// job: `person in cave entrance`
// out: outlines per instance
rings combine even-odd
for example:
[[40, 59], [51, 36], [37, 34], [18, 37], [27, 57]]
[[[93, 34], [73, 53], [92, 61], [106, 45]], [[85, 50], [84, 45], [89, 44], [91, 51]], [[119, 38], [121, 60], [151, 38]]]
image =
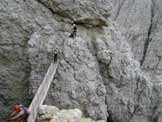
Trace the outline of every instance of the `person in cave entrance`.
[[75, 23], [73, 23], [73, 30], [69, 37], [73, 38], [76, 37], [77, 31], [77, 27]]
[[54, 50], [53, 58], [55, 59], [53, 59], [55, 64], [57, 61], [58, 55], [58, 51], [56, 50]]

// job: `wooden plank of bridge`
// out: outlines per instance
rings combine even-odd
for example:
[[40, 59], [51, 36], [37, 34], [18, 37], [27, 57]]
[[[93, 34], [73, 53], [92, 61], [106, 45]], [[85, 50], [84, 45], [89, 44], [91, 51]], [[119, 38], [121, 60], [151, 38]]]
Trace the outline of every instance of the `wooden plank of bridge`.
[[55, 75], [59, 60], [58, 62], [58, 59], [55, 63], [51, 63], [45, 76], [43, 81], [37, 91], [36, 95], [35, 95], [33, 100], [32, 103], [31, 103], [29, 108], [30, 114], [28, 118], [28, 122], [35, 122], [37, 115], [39, 107], [40, 106], [42, 105], [45, 99], [51, 84], [53, 80], [54, 76]]

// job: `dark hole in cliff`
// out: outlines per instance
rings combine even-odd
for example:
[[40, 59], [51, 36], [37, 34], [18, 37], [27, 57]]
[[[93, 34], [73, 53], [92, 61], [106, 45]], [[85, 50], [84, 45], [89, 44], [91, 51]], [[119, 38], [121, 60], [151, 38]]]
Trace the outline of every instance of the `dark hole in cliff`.
[[108, 111], [109, 116], [108, 117], [106, 122], [114, 122], [112, 116], [112, 112], [110, 111]]
[[154, 119], [153, 117], [153, 122], [158, 122], [158, 118], [157, 115]]

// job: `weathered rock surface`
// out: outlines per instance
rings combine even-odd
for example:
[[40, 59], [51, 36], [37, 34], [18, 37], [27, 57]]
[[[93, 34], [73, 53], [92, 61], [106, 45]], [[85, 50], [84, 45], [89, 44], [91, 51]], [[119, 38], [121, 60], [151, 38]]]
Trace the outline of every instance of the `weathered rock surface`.
[[102, 120], [96, 121], [95, 121], [89, 118], [85, 118], [82, 116], [82, 112], [78, 109], [72, 109], [68, 110], [62, 109], [64, 110], [59, 110], [57, 107], [53, 106], [42, 105], [40, 108], [37, 120], [39, 122], [106, 122]]
[[[0, 108], [3, 108], [0, 112], [0, 120], [4, 121], [6, 116], [2, 113], [7, 113], [13, 102], [18, 99], [26, 97], [28, 93], [34, 94], [39, 86], [52, 59], [52, 53], [56, 48], [59, 52], [59, 57], [60, 61], [56, 76], [53, 82], [45, 103], [59, 107], [50, 108], [45, 110], [45, 118], [51, 117], [59, 111], [59, 115], [54, 118], [54, 122], [65, 115], [67, 119], [75, 120], [75, 112], [77, 117], [81, 117], [81, 112], [77, 110], [72, 112], [74, 116], [70, 116], [66, 111], [61, 111], [57, 108], [64, 109], [68, 109], [77, 108], [83, 111], [83, 115], [90, 117], [94, 120], [108, 120], [108, 122], [161, 122], [162, 108], [161, 100], [162, 96], [161, 87], [161, 57], [162, 53], [161, 42], [161, 13], [160, 0], [150, 1], [152, 0], [110, 0], [96, 0], [92, 1], [82, 0], [4, 0], [0, 2], [0, 65]], [[77, 25], [77, 38], [69, 38], [74, 21]], [[88, 119], [82, 118], [80, 122], [93, 121]], [[111, 15], [112, 20], [107, 19]]]
[[135, 0], [137, 1], [131, 0], [122, 0], [116, 1], [118, 0], [112, 0], [113, 9], [113, 13], [111, 17], [115, 20], [120, 24], [120, 26], [124, 27], [124, 31], [126, 31], [126, 36], [128, 41], [132, 47], [132, 50], [134, 54], [135, 59], [139, 61], [141, 65], [143, 70], [144, 70], [148, 73], [153, 76], [152, 80], [154, 81], [152, 82], [160, 82], [161, 80], [162, 65], [160, 64], [162, 63], [161, 58], [162, 54], [161, 47], [162, 43], [161, 38], [161, 21], [162, 23], [161, 16], [162, 11], [161, 7], [162, 1], [158, 0]]
[[129, 0], [122, 0], [118, 1], [114, 0], [112, 1], [113, 9], [113, 13], [111, 17], [120, 24], [121, 30], [125, 33], [127, 40], [131, 46], [135, 59], [137, 59], [140, 63], [142, 70], [146, 73], [151, 77], [151, 81], [154, 85], [153, 90], [152, 107], [154, 110], [153, 121], [158, 121], [158, 122], [162, 121], [157, 117], [161, 118], [161, 109], [160, 105], [161, 101], [161, 87], [162, 77], [161, 73], [162, 71], [161, 58], [162, 54], [161, 47], [162, 40], [161, 39], [161, 21], [162, 23], [161, 16], [162, 11], [161, 7], [162, 1], [158, 0], [135, 0], [137, 1]]
[[113, 11], [112, 18], [118, 22], [122, 27], [123, 25], [125, 29], [120, 31], [124, 31], [126, 30], [127, 33], [126, 34], [129, 42], [132, 46], [132, 50], [134, 54], [134, 57], [140, 61], [142, 60], [144, 49], [145, 41], [149, 40], [148, 39], [149, 27], [150, 29], [152, 14], [152, 1], [150, 0], [135, 0], [137, 1], [131, 0], [122, 0], [116, 1], [118, 0], [112, 0], [113, 6]]

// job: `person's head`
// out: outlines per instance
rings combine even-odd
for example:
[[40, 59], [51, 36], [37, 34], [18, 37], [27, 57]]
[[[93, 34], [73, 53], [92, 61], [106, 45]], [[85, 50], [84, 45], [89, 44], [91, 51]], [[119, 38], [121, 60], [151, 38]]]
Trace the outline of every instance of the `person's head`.
[[77, 26], [75, 25], [77, 24], [73, 23], [73, 27]]
[[17, 112], [21, 111], [21, 107], [19, 105], [15, 105], [14, 107], [14, 111], [18, 111]]

